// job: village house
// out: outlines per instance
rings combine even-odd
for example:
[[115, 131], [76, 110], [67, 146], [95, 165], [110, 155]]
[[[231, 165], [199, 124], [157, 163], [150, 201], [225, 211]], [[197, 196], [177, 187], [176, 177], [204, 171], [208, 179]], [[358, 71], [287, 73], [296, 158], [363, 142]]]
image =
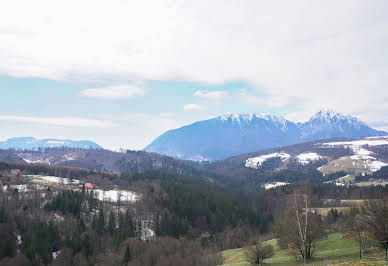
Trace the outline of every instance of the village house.
[[21, 170], [19, 169], [11, 169], [10, 172], [10, 176], [16, 176], [20, 175]]
[[95, 185], [91, 183], [85, 183], [85, 188], [88, 189], [94, 189], [95, 187]]

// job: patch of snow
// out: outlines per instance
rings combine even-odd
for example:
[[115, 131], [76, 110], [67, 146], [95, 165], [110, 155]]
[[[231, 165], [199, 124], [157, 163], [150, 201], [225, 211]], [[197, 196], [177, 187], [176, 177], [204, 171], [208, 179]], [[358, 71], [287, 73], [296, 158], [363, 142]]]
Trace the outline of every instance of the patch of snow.
[[388, 135], [384, 136], [378, 136], [366, 137], [366, 139], [388, 139]]
[[276, 124], [280, 125], [282, 130], [285, 131], [287, 127], [286, 124], [287, 120], [282, 116], [273, 114], [253, 113], [227, 113], [217, 118], [225, 122], [229, 120], [231, 121], [231, 122], [239, 125], [243, 123], [249, 123], [256, 119], [261, 119], [276, 123]]
[[282, 182], [274, 182], [270, 183], [267, 183], [262, 186], [267, 190], [268, 190], [275, 187], [282, 186], [289, 184], [290, 183]]
[[145, 241], [148, 240], [153, 239], [155, 236], [155, 232], [153, 230], [146, 226], [143, 226], [141, 232], [141, 237], [140, 235], [141, 240]]
[[[339, 158], [337, 161], [344, 161], [345, 165], [334, 163], [330, 164], [336, 167], [340, 167], [343, 168], [347, 167], [346, 163], [351, 163], [354, 168], [359, 169], [364, 169], [373, 172], [380, 170], [380, 168], [388, 165], [388, 164], [377, 160], [375, 157], [368, 155], [355, 155], [351, 156], [347, 156]], [[322, 169], [321, 168], [321, 167], [317, 169], [318, 170]], [[328, 165], [323, 166], [324, 167]]]
[[384, 163], [385, 162], [377, 161], [378, 160], [370, 162], [369, 167], [370, 170], [374, 172], [379, 170], [383, 167], [388, 165], [388, 164]]
[[95, 197], [101, 201], [117, 202], [120, 198], [120, 201], [134, 202], [138, 200], [139, 196], [135, 193], [130, 191], [122, 190], [111, 190], [105, 191], [100, 189], [97, 189], [93, 190]]
[[[70, 180], [69, 178], [65, 178], [53, 176], [49, 176], [33, 175], [29, 175], [26, 177], [30, 177], [33, 178], [33, 181], [38, 181], [40, 180], [49, 182], [54, 183], [69, 185], [70, 184]], [[80, 184], [80, 181], [76, 179], [72, 179], [71, 185], [72, 184]]]
[[378, 170], [382, 167], [388, 165], [388, 164], [377, 160], [375, 157], [371, 156], [373, 152], [361, 147], [366, 146], [373, 146], [388, 145], [388, 136], [379, 136], [375, 137], [370, 137], [360, 140], [351, 141], [335, 142], [329, 142], [321, 144], [323, 147], [332, 146], [341, 146], [351, 148], [355, 154], [355, 155], [349, 157], [347, 156], [339, 158], [342, 160], [346, 160], [349, 158], [353, 160], [352, 165], [355, 165], [356, 161], [361, 161], [363, 164], [365, 169], [369, 169], [370, 171], [374, 172]]
[[307, 152], [309, 153], [303, 153], [296, 156], [296, 158], [299, 162], [300, 163], [304, 165], [307, 164], [312, 161], [317, 160], [322, 158], [322, 156], [321, 156], [316, 153], [312, 152]]
[[388, 139], [384, 138], [368, 138], [370, 139], [365, 139], [352, 141], [336, 142], [330, 142], [324, 143], [321, 145], [326, 146], [343, 146], [353, 148], [359, 148], [362, 146], [368, 145], [369, 146], [373, 146], [388, 145]]
[[22, 244], [22, 240], [21, 235], [16, 234], [18, 235], [16, 235], [17, 241], [16, 245], [17, 244], [18, 245]]
[[[373, 157], [368, 155], [354, 155], [349, 157], [352, 159], [353, 160], [375, 160], [377, 159]], [[347, 159], [348, 157], [340, 157], [343, 158]], [[354, 161], [353, 164], [354, 166]]]
[[209, 161], [209, 159], [205, 157], [204, 157], [201, 155], [195, 155], [187, 159], [190, 160], [200, 162], [205, 162]]
[[28, 192], [29, 190], [26, 184], [22, 184], [20, 185], [10, 185], [11, 188], [19, 190], [17, 191], [19, 192]]
[[26, 158], [21, 157], [23, 160], [29, 164], [37, 164], [39, 163], [46, 164], [50, 165], [50, 161], [42, 160], [38, 159], [34, 160], [30, 160]]
[[52, 252], [52, 257], [54, 261], [60, 253], [60, 250], [59, 250], [55, 252]]
[[45, 142], [48, 144], [63, 145], [67, 144], [66, 143], [65, 141], [55, 140], [49, 140]]
[[359, 155], [364, 156], [371, 155], [372, 153], [372, 152], [363, 148], [357, 147], [355, 147], [353, 148], [356, 154]]
[[54, 217], [55, 221], [59, 222], [64, 220], [64, 217], [56, 213], [55, 212]]
[[249, 168], [253, 168], [256, 169], [260, 166], [261, 166], [263, 162], [264, 162], [268, 159], [277, 157], [284, 161], [290, 158], [291, 157], [290, 154], [284, 153], [271, 153], [273, 154], [269, 154], [256, 157], [248, 158], [245, 163], [245, 167]]
[[[376, 158], [368, 155], [353, 155], [355, 156], [350, 156], [350, 159], [360, 161], [363, 165], [364, 169], [367, 169], [373, 172], [380, 170], [383, 167], [388, 165], [388, 164], [385, 163], [377, 160]], [[353, 160], [352, 165], [355, 165], [355, 161], [354, 162]]]
[[68, 161], [71, 161], [76, 159], [66, 154], [62, 156], [64, 157], [63, 158]]

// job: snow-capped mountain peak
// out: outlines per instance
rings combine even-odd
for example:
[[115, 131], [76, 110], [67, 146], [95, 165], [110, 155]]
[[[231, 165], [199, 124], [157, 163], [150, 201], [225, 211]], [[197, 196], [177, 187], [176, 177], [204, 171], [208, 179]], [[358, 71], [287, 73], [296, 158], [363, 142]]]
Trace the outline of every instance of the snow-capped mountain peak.
[[322, 109], [314, 115], [309, 119], [309, 122], [320, 120], [320, 121], [324, 121], [328, 123], [335, 123], [341, 121], [355, 125], [357, 124], [365, 126], [366, 124], [357, 118], [351, 115], [344, 115], [332, 109]]
[[262, 113], [228, 113], [218, 117], [218, 119], [222, 120], [222, 121], [243, 122], [249, 122], [255, 119], [264, 119], [264, 120], [276, 122], [284, 124], [286, 120], [283, 116], [279, 115]]
[[184, 159], [201, 158], [206, 158], [211, 161], [217, 160], [244, 153], [256, 151], [262, 149], [277, 147], [315, 140], [337, 138], [345, 138], [352, 139], [370, 136], [386, 135], [387, 133], [370, 128], [364, 123], [353, 116], [341, 114], [333, 110], [321, 110], [310, 118], [308, 121], [301, 123], [295, 123], [286, 119], [279, 115], [254, 113], [250, 114], [244, 113], [228, 113], [212, 119], [201, 121], [185, 126], [181, 128], [168, 131], [160, 136], [144, 149], [150, 151]]

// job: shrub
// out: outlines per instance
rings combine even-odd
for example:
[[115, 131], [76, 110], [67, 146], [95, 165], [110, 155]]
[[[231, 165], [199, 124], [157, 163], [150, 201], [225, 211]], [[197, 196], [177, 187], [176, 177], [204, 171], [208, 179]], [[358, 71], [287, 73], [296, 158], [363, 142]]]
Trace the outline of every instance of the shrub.
[[260, 242], [248, 247], [244, 250], [245, 260], [251, 265], [259, 265], [263, 263], [265, 259], [272, 257], [274, 253], [273, 248], [271, 245], [262, 246]]

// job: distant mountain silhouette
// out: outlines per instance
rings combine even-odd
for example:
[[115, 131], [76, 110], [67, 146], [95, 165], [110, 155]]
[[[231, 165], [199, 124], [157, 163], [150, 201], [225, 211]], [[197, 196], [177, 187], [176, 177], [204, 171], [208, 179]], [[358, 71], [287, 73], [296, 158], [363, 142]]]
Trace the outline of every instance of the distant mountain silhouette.
[[346, 138], [353, 139], [367, 136], [386, 135], [386, 132], [373, 129], [358, 119], [352, 116], [346, 116], [334, 111], [322, 110], [310, 118], [307, 122], [301, 123], [297, 123], [287, 120], [283, 117], [278, 115], [262, 114], [227, 114], [212, 119], [201, 121], [176, 129], [167, 131], [156, 139], [143, 150], [153, 152], [175, 157], [181, 159], [200, 161], [205, 160], [213, 161], [222, 159], [244, 153], [265, 149], [321, 139], [340, 138]]
[[50, 139], [43, 139], [39, 140], [32, 137], [18, 137], [16, 138], [12, 138], [2, 142], [0, 142], [0, 149], [6, 149], [35, 150], [41, 148], [53, 148], [57, 147], [76, 148], [88, 149], [91, 148], [98, 149], [103, 148], [94, 142], [87, 140], [76, 141], [72, 140]]

